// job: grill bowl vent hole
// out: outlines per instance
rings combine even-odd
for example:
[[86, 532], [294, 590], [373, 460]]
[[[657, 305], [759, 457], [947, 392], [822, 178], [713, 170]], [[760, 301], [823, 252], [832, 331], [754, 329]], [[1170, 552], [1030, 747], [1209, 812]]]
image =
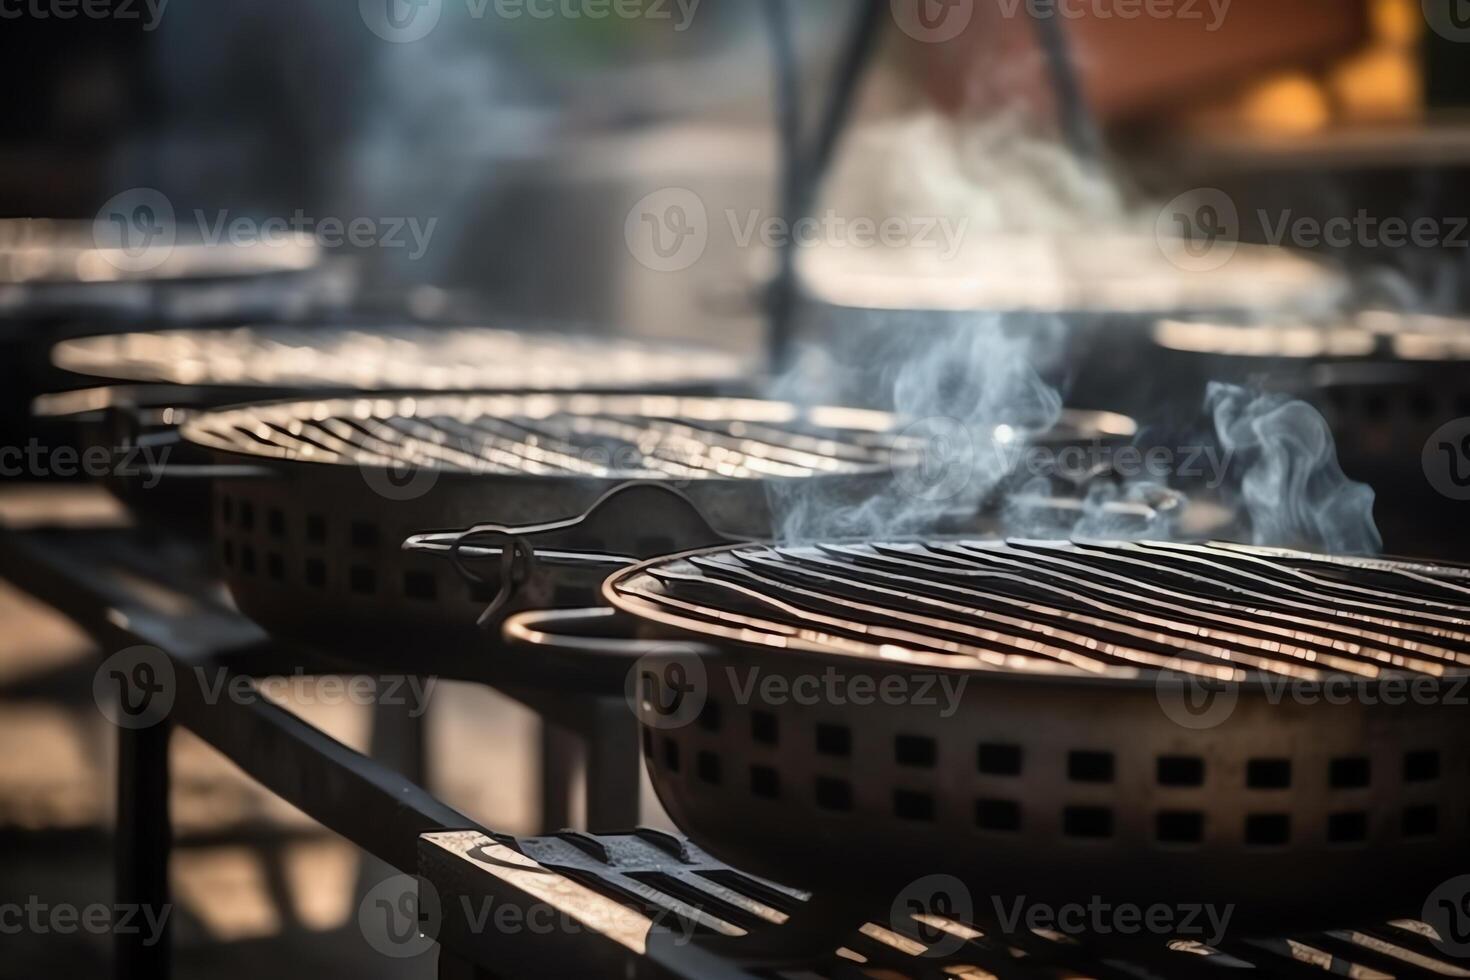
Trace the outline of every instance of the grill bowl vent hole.
[[1113, 833], [1113, 814], [1110, 808], [1075, 806], [1065, 808], [1063, 814], [1063, 831], [1066, 836], [1084, 839], [1103, 839], [1111, 837]]
[[1252, 789], [1271, 790], [1288, 789], [1291, 784], [1291, 761], [1284, 759], [1250, 759], [1247, 765], [1247, 787]]
[[895, 790], [893, 796], [894, 813], [898, 818], [915, 821], [933, 821], [935, 814], [934, 797], [928, 793], [906, 790]]
[[1329, 776], [1331, 787], [1335, 789], [1346, 789], [1367, 787], [1370, 783], [1371, 768], [1369, 759], [1361, 757], [1344, 757], [1331, 760]]
[[1114, 757], [1110, 752], [1074, 751], [1068, 755], [1068, 777], [1072, 782], [1091, 783], [1110, 783], [1114, 781], [1115, 768]]
[[368, 522], [355, 521], [350, 524], [349, 533], [349, 540], [352, 547], [364, 549], [373, 549], [378, 547], [381, 537], [379, 528], [375, 524]]
[[327, 523], [325, 517], [319, 514], [308, 514], [305, 523], [305, 530], [306, 538], [309, 543], [318, 545], [325, 544], [327, 540]]
[[1159, 785], [1169, 787], [1198, 787], [1204, 785], [1205, 761], [1197, 757], [1175, 756], [1164, 756], [1157, 759], [1157, 780]]
[[978, 755], [978, 769], [981, 774], [999, 776], [1019, 776], [1022, 770], [1022, 750], [1020, 746], [1004, 744], [980, 744]]
[[1424, 782], [1438, 780], [1440, 773], [1440, 760], [1438, 752], [1431, 750], [1406, 753], [1404, 760], [1404, 781], [1409, 782]]
[[933, 738], [926, 736], [899, 735], [895, 737], [894, 749], [896, 763], [901, 766], [917, 768], [933, 768], [937, 763], [937, 744]]
[[1368, 816], [1366, 812], [1354, 811], [1331, 814], [1329, 817], [1327, 837], [1329, 843], [1354, 843], [1366, 840], [1368, 833]]
[[1420, 805], [1406, 808], [1403, 813], [1402, 824], [1404, 837], [1426, 837], [1436, 835], [1438, 827], [1438, 812], [1436, 807], [1432, 805]]
[[1014, 801], [982, 798], [976, 801], [975, 821], [978, 827], [984, 830], [1003, 832], [1014, 832], [1019, 831], [1021, 823], [1020, 805]]
[[775, 746], [778, 741], [777, 721], [775, 716], [768, 712], [755, 711], [751, 715], [751, 734], [754, 741], [758, 743]]
[[1256, 814], [1247, 816], [1245, 827], [1245, 842], [1252, 846], [1284, 846], [1290, 841], [1290, 817], [1284, 814]]
[[370, 596], [376, 592], [376, 573], [372, 568], [365, 566], [352, 566], [349, 571], [349, 587], [351, 592], [358, 595]]
[[1171, 844], [1192, 844], [1201, 842], [1203, 838], [1204, 817], [1203, 813], [1190, 811], [1166, 811], [1158, 813], [1156, 823], [1156, 838], [1160, 843]]
[[696, 763], [696, 768], [699, 779], [704, 782], [716, 786], [720, 785], [722, 779], [721, 762], [718, 756], [711, 752], [703, 751], [698, 753]]
[[845, 726], [826, 724], [818, 724], [816, 728], [816, 749], [819, 754], [834, 757], [850, 757], [852, 748], [851, 731]]

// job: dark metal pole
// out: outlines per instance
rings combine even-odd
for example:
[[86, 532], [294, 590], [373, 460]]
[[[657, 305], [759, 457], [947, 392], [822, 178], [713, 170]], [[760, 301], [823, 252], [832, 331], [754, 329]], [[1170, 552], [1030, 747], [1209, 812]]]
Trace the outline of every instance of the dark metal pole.
[[1084, 162], [1095, 165], [1101, 162], [1102, 146], [1100, 133], [1086, 100], [1061, 20], [1056, 11], [1042, 12], [1037, 9], [1036, 0], [1027, 0], [1027, 9], [1036, 28], [1038, 41], [1046, 61], [1060, 126], [1065, 140], [1075, 155]]
[[[118, 749], [115, 848], [115, 891], [118, 910], [129, 917], [130, 927], [114, 933], [114, 975], [121, 980], [166, 980], [170, 974], [171, 947], [168, 872], [171, 838], [168, 755], [171, 725], [167, 721], [142, 729], [118, 728]], [[143, 924], [162, 921], [156, 936]]]
[[[786, 0], [766, 0], [763, 4], [772, 44], [778, 126], [782, 148], [781, 209], [791, 227], [810, 213], [850, 115], [856, 92], [882, 32], [889, 10], [888, 0], [864, 0], [839, 65], [836, 80], [822, 114], [814, 146], [808, 155], [802, 136], [800, 72], [796, 63], [790, 10]], [[789, 234], [779, 256], [779, 269], [768, 300], [770, 361], [773, 372], [779, 374], [790, 366], [792, 331], [798, 289], [795, 234]]]

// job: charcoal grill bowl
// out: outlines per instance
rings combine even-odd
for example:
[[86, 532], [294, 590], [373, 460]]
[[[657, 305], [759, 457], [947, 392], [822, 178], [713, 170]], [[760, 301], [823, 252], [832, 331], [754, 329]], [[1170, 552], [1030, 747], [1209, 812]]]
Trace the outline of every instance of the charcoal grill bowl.
[[[513, 526], [547, 523], [580, 515], [630, 478], [438, 471], [424, 488], [388, 497], [375, 488], [408, 486], [386, 466], [338, 464], [231, 452], [205, 434], [220, 414], [203, 412], [184, 425], [185, 440], [208, 448], [217, 465], [254, 471], [213, 480], [212, 530], [214, 552], [226, 584], [240, 610], [279, 636], [308, 642], [346, 655], [371, 653], [389, 645], [407, 645], [428, 655], [485, 655], [486, 635], [474, 622], [497, 592], [497, 582], [468, 586], [450, 564], [427, 554], [403, 550], [401, 543], [428, 530], [464, 527], [491, 520]], [[709, 477], [675, 484], [713, 527], [734, 539], [766, 536], [772, 527], [768, 495], [780, 480]], [[894, 478], [885, 465], [880, 471], [804, 477], [837, 501], [865, 499]], [[645, 396], [579, 396], [527, 395], [540, 403], [577, 404], [593, 415], [596, 407], [641, 404]], [[658, 512], [649, 512], [642, 530], [646, 554], [679, 551], [660, 524]], [[885, 432], [892, 419], [882, 413], [857, 411], [850, 415], [869, 435]], [[732, 399], [695, 399], [734, 412], [758, 403]], [[523, 403], [521, 395], [490, 395], [488, 399], [507, 408]], [[264, 407], [289, 413], [310, 402]], [[601, 542], [590, 537], [583, 546], [596, 551]], [[675, 396], [648, 396], [659, 402]]]
[[[130, 343], [196, 339], [228, 349], [232, 337], [245, 343], [309, 345], [334, 339], [345, 346], [357, 336], [384, 338], [406, 344], [436, 328], [421, 324], [362, 323], [358, 324], [267, 324], [247, 327], [171, 330], [75, 337], [55, 345], [50, 354], [55, 365], [78, 376], [113, 376], [126, 383], [41, 397], [33, 405], [33, 415], [70, 423], [82, 451], [95, 446], [112, 451], [142, 438], [168, 446], [172, 467], [155, 486], [143, 487], [144, 480], [111, 474], [103, 483], [141, 519], [195, 536], [208, 533], [210, 497], [207, 453], [178, 439], [177, 426], [191, 414], [230, 405], [305, 398], [343, 398], [368, 392], [379, 397], [396, 391], [364, 376], [371, 386], [363, 390], [339, 365], [333, 378], [317, 377], [299, 368], [288, 376], [254, 378], [201, 374], [168, 361], [128, 355]], [[649, 379], [636, 390], [652, 393], [701, 392], [732, 386], [739, 374], [740, 359], [711, 350], [688, 348], [692, 360], [661, 378]], [[419, 373], [421, 385], [428, 385], [431, 373], [455, 367], [446, 356], [445, 363], [426, 362]], [[665, 365], [683, 349], [656, 345], [648, 349], [664, 359]], [[620, 385], [609, 383], [576, 389], [581, 391], [618, 390]], [[460, 325], [452, 329], [472, 333], [481, 329]], [[590, 344], [609, 342], [588, 336]], [[493, 337], [510, 331], [487, 330]], [[554, 344], [563, 337], [542, 338]]]
[[1190, 379], [1189, 388], [1201, 391], [1208, 380], [1223, 380], [1280, 392], [1306, 401], [1322, 412], [1334, 436], [1338, 459], [1348, 476], [1371, 486], [1378, 497], [1374, 515], [1388, 551], [1451, 560], [1463, 558], [1462, 540], [1443, 531], [1463, 520], [1464, 505], [1437, 492], [1425, 475], [1422, 453], [1429, 438], [1444, 424], [1470, 415], [1470, 320], [1369, 310], [1333, 321], [1277, 324], [1271, 322], [1162, 320], [1153, 328], [1159, 362], [1172, 375]]
[[[1146, 419], [1196, 410], [1203, 393], [1193, 379], [1162, 368], [1151, 332], [1156, 320], [1177, 317], [1259, 318], [1272, 315], [1302, 315], [1333, 306], [1347, 293], [1347, 281], [1335, 267], [1288, 250], [1243, 244], [1225, 267], [1205, 272], [1175, 267], [1153, 236], [1111, 232], [1089, 236], [1034, 234], [979, 235], [975, 228], [956, 257], [945, 257], [937, 250], [813, 250], [802, 256], [797, 341], [832, 360], [833, 390], [823, 395], [847, 403], [891, 406], [873, 401], [874, 361], [894, 354], [909, 358], [912, 344], [959, 345], [979, 326], [994, 325], [1013, 338], [1033, 340], [1027, 356], [1043, 379], [1066, 394], [1066, 403], [1077, 408], [1111, 410]], [[1015, 266], [1016, 276], [998, 276], [994, 269]], [[888, 396], [891, 383], [878, 386]]]
[[[889, 901], [914, 880], [935, 873], [964, 880], [980, 910], [1103, 900], [1113, 903], [1234, 906], [1231, 928], [1322, 927], [1384, 915], [1415, 915], [1436, 886], [1470, 866], [1469, 708], [1450, 696], [1431, 704], [1272, 702], [1259, 678], [1233, 684], [1234, 709], [1214, 727], [1181, 727], [1160, 706], [1179, 690], [1167, 676], [1119, 671], [1103, 677], [1016, 673], [823, 653], [797, 639], [766, 647], [731, 629], [715, 635], [646, 616], [617, 586], [670, 558], [617, 573], [603, 587], [610, 609], [519, 614], [505, 624], [509, 641], [613, 673], [615, 662], [631, 680], [649, 777], [672, 821], [703, 848], [736, 866], [810, 888], [842, 889]], [[750, 670], [787, 684], [831, 670], [846, 680], [869, 677], [874, 691], [889, 677], [966, 679], [957, 712], [942, 718], [940, 706], [741, 703]], [[654, 707], [668, 678], [686, 683], [695, 660], [705, 698], [696, 718], [669, 726], [667, 711]], [[1288, 764], [1285, 785], [1249, 787], [1248, 773], [1263, 761]], [[1437, 778], [1418, 780], [1410, 767], [1434, 757]], [[1459, 678], [1445, 682], [1450, 695], [1470, 693]], [[1197, 825], [1197, 841], [1165, 840]]]

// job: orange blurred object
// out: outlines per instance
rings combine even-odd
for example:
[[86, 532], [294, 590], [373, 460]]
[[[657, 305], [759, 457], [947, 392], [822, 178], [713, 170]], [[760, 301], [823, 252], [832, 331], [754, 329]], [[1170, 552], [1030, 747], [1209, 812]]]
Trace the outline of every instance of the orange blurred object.
[[1241, 85], [1280, 69], [1320, 67], [1363, 46], [1370, 36], [1370, 0], [975, 0], [971, 22], [957, 37], [939, 44], [914, 41], [932, 95], [943, 107], [955, 111], [1050, 99], [1043, 60], [1035, 43], [1037, 27], [1027, 13], [1028, 1], [1061, 20], [1088, 103], [1099, 118], [1115, 121], [1194, 105], [1227, 95]]

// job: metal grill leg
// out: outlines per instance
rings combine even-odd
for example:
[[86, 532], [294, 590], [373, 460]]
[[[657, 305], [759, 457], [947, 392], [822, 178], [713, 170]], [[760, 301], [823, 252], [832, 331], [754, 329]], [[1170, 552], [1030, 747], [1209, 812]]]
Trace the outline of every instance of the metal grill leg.
[[599, 833], [632, 830], [640, 820], [640, 788], [641, 762], [637, 721], [623, 698], [599, 700], [595, 703], [593, 725], [588, 739], [589, 747], [586, 779], [588, 830]]
[[[168, 753], [171, 727], [167, 721], [141, 730], [119, 729], [115, 852], [116, 898], [119, 909], [129, 916], [130, 930], [119, 929], [114, 936], [115, 976], [122, 980], [167, 980], [170, 973], [171, 950], [168, 869], [171, 839]], [[151, 920], [142, 910], [152, 910], [152, 922], [165, 915], [157, 937], [138, 924]]]
[[571, 799], [572, 785], [581, 757], [581, 744], [577, 738], [558, 726], [543, 719], [541, 723], [541, 827], [545, 832], [552, 833], [572, 826]]

